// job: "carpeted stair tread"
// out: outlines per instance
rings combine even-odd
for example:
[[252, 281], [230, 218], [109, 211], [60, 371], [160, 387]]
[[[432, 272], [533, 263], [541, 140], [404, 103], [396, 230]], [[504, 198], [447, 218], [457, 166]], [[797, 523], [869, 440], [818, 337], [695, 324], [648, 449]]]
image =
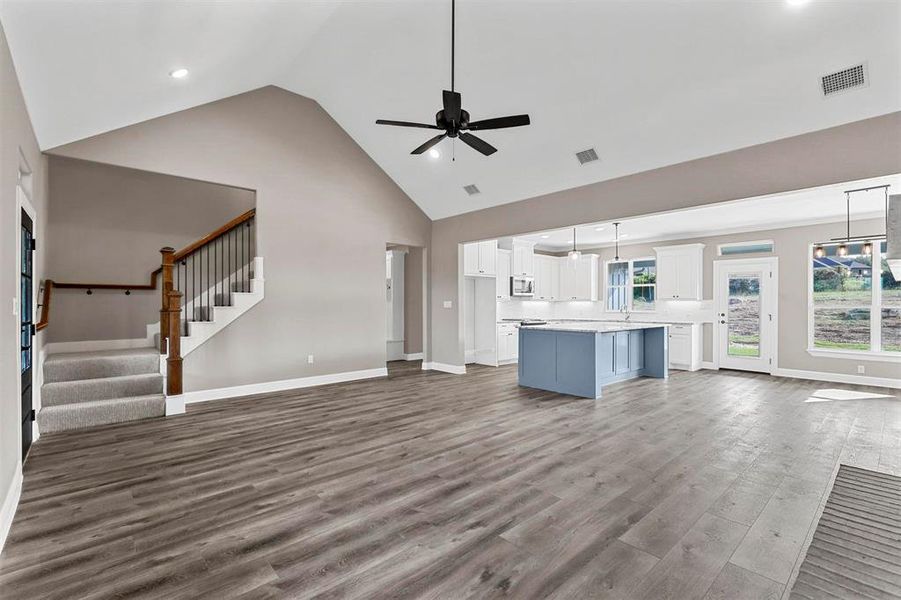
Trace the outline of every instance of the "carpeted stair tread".
[[55, 406], [44, 406], [38, 414], [38, 425], [41, 434], [77, 429], [154, 417], [164, 416], [166, 402], [162, 393], [139, 396], [89, 401]]
[[143, 348], [50, 354], [44, 361], [43, 370], [45, 384], [61, 382], [153, 373], [159, 373], [159, 352], [154, 347]]
[[64, 381], [45, 384], [42, 388], [42, 406], [47, 407], [109, 399], [158, 394], [163, 393], [163, 377], [159, 372], [142, 374]]

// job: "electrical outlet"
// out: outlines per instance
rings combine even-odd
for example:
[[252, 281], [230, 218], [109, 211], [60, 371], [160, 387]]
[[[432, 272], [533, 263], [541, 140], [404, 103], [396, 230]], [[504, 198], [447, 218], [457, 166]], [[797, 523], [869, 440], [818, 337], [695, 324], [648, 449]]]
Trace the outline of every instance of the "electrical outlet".
[[314, 356], [313, 354], [309, 354], [307, 358], [308, 365], [309, 364], [314, 364]]
[[19, 305], [17, 298], [12, 298], [12, 308], [13, 316], [18, 316], [18, 303]]
[[860, 374], [865, 374], [865, 366], [863, 365], [858, 365], [857, 368], [857, 373]]
[[443, 308], [447, 309], [451, 309], [453, 306], [453, 302], [450, 300], [447, 300], [443, 301]]

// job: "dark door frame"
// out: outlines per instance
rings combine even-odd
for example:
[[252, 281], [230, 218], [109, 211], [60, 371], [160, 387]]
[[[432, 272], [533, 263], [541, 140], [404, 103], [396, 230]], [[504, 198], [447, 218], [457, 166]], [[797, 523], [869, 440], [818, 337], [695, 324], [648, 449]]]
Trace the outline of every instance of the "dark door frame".
[[20, 213], [19, 252], [19, 295], [20, 389], [22, 438], [22, 457], [24, 461], [33, 440], [34, 405], [33, 401], [34, 383], [34, 339], [35, 333], [34, 312], [34, 221], [23, 206]]
[[[32, 280], [30, 290], [30, 301], [26, 307], [30, 314], [26, 315], [31, 336], [29, 340], [31, 346], [30, 365], [30, 374], [25, 373], [22, 367], [23, 354], [21, 350], [22, 342], [23, 304], [21, 280], [22, 264], [22, 229], [26, 222], [25, 217], [31, 221], [32, 237], [39, 230], [39, 216], [31, 201], [32, 181], [32, 173], [24, 157], [20, 151], [20, 162], [16, 190], [16, 237], [16, 310], [20, 325], [17, 329], [17, 353], [16, 364], [18, 368], [16, 383], [18, 401], [20, 405], [21, 445], [23, 463], [31, 443], [38, 438], [40, 433], [34, 421], [35, 415], [40, 406], [40, 379], [39, 375], [40, 359], [34, 343], [35, 339], [33, 326], [37, 315], [38, 282], [40, 274], [37, 269], [36, 252], [31, 250], [31, 268]], [[24, 392], [30, 392], [29, 407], [25, 411]], [[30, 441], [23, 436], [30, 432], [32, 438]], [[29, 376], [31, 387], [27, 388]], [[28, 432], [24, 428], [28, 424]]]

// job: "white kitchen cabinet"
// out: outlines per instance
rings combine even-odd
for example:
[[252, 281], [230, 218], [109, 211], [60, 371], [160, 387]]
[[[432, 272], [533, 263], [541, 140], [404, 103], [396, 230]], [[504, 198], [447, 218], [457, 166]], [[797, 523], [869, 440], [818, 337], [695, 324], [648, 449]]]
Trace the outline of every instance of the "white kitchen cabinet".
[[512, 252], [508, 250], [497, 249], [497, 274], [496, 278], [497, 300], [506, 300], [510, 299], [510, 282], [512, 263]]
[[476, 242], [464, 244], [464, 275], [471, 276], [496, 276], [497, 250], [497, 240], [487, 240], [489, 241]]
[[702, 356], [701, 351], [701, 333], [699, 324], [674, 324], [669, 327], [668, 337], [669, 353], [669, 368], [674, 369], [693, 371], [700, 369]]
[[513, 257], [512, 270], [512, 274], [518, 276], [526, 276], [535, 277], [535, 265], [534, 244], [520, 240], [513, 240], [512, 247]]
[[589, 300], [593, 301], [598, 299], [598, 255], [587, 254], [582, 256], [577, 260], [573, 260], [567, 257], [558, 259], [559, 263], [559, 300]]
[[508, 324], [498, 324], [497, 329], [497, 360], [499, 364], [515, 362], [518, 360], [518, 328], [513, 324]]
[[704, 244], [689, 244], [654, 248], [657, 258], [657, 299], [662, 300], [703, 300], [703, 254]]
[[540, 255], [534, 255], [535, 269], [535, 292], [534, 299], [546, 301], [554, 301], [559, 299], [560, 285], [560, 259], [556, 257]]

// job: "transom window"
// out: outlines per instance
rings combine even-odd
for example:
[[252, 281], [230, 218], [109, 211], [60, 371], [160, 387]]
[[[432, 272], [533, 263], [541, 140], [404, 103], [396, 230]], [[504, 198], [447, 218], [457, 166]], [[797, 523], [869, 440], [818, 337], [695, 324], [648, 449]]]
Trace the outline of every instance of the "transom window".
[[624, 261], [611, 261], [607, 263], [607, 310], [612, 311], [628, 310], [633, 311], [655, 311], [656, 291], [656, 260], [652, 258], [641, 258]]
[[811, 250], [810, 331], [810, 347], [814, 349], [877, 352], [901, 352], [901, 283], [894, 278], [885, 259], [886, 242], [873, 243], [868, 246], [862, 243], [824, 245], [821, 252]]

